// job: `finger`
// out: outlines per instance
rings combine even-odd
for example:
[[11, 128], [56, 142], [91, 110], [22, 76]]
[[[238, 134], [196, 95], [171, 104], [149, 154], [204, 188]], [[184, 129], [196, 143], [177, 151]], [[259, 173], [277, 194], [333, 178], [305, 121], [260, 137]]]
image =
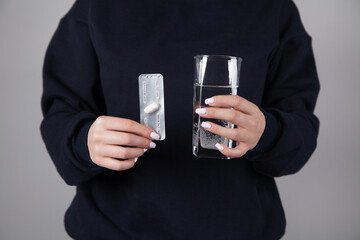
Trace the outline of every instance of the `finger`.
[[207, 108], [200, 108], [196, 109], [196, 113], [198, 113], [201, 117], [215, 119], [224, 120], [245, 128], [249, 127], [251, 123], [251, 120], [250, 116], [243, 113], [234, 109], [217, 108], [213, 107], [209, 107]]
[[230, 148], [226, 146], [223, 144], [217, 143], [215, 146], [221, 153], [227, 157], [232, 158], [239, 158], [243, 156], [247, 151], [248, 150], [245, 144], [238, 144], [236, 148]]
[[233, 108], [246, 114], [251, 114], [255, 112], [257, 107], [256, 105], [242, 97], [235, 95], [218, 95], [213, 97], [212, 97], [205, 100], [205, 103], [211, 106], [218, 107], [222, 107]]
[[132, 120], [128, 119], [121, 118], [108, 116], [102, 116], [100, 120], [98, 121], [103, 121], [103, 125], [106, 129], [111, 130], [123, 132], [133, 133], [137, 135], [145, 137], [149, 139], [158, 140], [160, 139], [160, 136], [152, 129], [151, 128]]
[[119, 145], [136, 147], [141, 148], [155, 148], [156, 144], [147, 138], [140, 136], [128, 133], [113, 131], [105, 131], [102, 137], [102, 141], [104, 144]]
[[110, 145], [104, 145], [98, 153], [100, 155], [106, 157], [114, 158], [119, 159], [129, 159], [139, 157], [144, 154], [144, 148], [135, 148], [118, 146]]
[[117, 171], [121, 171], [129, 169], [133, 167], [135, 163], [135, 159], [121, 160], [119, 160], [111, 158], [104, 158], [102, 162], [101, 161], [101, 166], [109, 169]]
[[247, 129], [239, 128], [231, 128], [223, 127], [217, 124], [207, 121], [206, 122], [202, 122], [201, 125], [204, 129], [208, 131], [223, 137], [239, 142], [247, 142], [252, 139], [251, 138], [246, 130]]

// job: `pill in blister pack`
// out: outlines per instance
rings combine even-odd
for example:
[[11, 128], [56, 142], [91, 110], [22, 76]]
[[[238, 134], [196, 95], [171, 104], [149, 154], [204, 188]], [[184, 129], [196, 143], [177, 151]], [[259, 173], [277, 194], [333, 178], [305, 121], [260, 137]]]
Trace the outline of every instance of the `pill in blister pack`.
[[139, 91], [140, 113], [140, 123], [150, 127], [156, 131], [160, 136], [160, 140], [165, 140], [165, 124], [164, 101], [163, 76], [160, 74], [143, 74], [139, 76]]

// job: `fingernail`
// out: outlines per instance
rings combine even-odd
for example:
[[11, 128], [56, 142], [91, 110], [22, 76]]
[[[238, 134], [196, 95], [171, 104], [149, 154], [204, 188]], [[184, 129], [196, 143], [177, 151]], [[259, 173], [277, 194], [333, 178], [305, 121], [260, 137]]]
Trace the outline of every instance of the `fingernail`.
[[195, 112], [198, 114], [205, 114], [206, 112], [206, 108], [197, 108]]
[[202, 127], [206, 129], [209, 129], [213, 126], [211, 124], [206, 122], [202, 122], [201, 125]]
[[215, 99], [213, 98], [209, 98], [205, 100], [205, 104], [211, 104], [215, 102]]
[[224, 147], [218, 143], [216, 145], [215, 143], [215, 147], [220, 151], [223, 151], [224, 149]]
[[160, 135], [154, 132], [151, 132], [151, 133], [150, 137], [155, 140], [159, 140], [160, 139]]
[[151, 142], [149, 146], [151, 148], [155, 148], [156, 146], [157, 145], [153, 142]]
[[144, 153], [145, 152], [149, 149], [144, 149]]
[[134, 160], [134, 163], [136, 163], [138, 159], [137, 156]]

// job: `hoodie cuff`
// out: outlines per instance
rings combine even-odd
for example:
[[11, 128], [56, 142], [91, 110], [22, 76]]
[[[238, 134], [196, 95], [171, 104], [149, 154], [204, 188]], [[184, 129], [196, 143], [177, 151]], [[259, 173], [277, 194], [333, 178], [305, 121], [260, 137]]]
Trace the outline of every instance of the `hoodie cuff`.
[[251, 160], [255, 160], [256, 157], [261, 153], [263, 153], [269, 151], [272, 147], [275, 144], [276, 140], [280, 134], [281, 127], [280, 123], [275, 116], [271, 113], [265, 110], [260, 108], [260, 109], [263, 113], [265, 117], [266, 123], [265, 129], [258, 143], [254, 148], [247, 152], [246, 157], [250, 159]]
[[93, 162], [90, 157], [87, 142], [88, 133], [90, 128], [94, 121], [90, 121], [84, 123], [77, 133], [73, 138], [72, 143], [73, 151], [75, 155], [81, 162], [83, 164], [90, 167], [95, 168], [101, 168]]

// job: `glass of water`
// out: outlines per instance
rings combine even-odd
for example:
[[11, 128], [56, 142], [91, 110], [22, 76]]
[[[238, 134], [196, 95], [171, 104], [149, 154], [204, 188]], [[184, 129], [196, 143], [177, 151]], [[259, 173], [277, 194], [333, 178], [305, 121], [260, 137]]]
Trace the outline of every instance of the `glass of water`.
[[207, 158], [228, 158], [215, 148], [215, 143], [220, 143], [232, 148], [236, 146], [236, 142], [232, 140], [217, 135], [205, 130], [201, 125], [202, 122], [209, 121], [228, 128], [234, 128], [234, 124], [221, 120], [204, 118], [195, 113], [196, 108], [210, 107], [205, 104], [205, 99], [218, 95], [237, 95], [239, 83], [239, 77], [242, 59], [238, 57], [227, 56], [223, 55], [198, 55], [194, 57], [195, 61], [194, 96], [193, 94], [193, 154], [198, 157]]

